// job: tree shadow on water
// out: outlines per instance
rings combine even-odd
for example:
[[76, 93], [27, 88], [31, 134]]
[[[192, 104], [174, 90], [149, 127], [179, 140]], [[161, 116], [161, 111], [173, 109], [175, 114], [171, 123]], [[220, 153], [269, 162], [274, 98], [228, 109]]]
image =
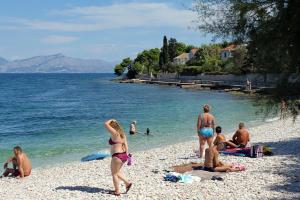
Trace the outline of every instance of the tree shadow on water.
[[284, 181], [275, 185], [271, 186], [271, 190], [282, 192], [289, 192], [294, 193], [300, 200], [300, 144], [300, 137], [296, 138], [275, 142], [272, 142], [262, 143], [262, 145], [271, 147], [275, 156], [284, 156], [284, 159], [282, 161], [285, 165], [285, 167], [279, 168], [274, 173], [284, 177], [286, 177]]
[[59, 190], [64, 190], [75, 191], [79, 191], [89, 193], [96, 193], [111, 194], [112, 190], [105, 189], [101, 188], [85, 186], [61, 186], [54, 189]]

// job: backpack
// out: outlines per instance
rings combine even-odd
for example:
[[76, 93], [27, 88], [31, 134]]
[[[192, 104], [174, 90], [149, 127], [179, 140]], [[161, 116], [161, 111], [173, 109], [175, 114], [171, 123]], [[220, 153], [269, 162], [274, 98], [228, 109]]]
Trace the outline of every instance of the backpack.
[[263, 146], [261, 145], [253, 145], [252, 147], [251, 145], [250, 156], [250, 157], [254, 158], [263, 157]]

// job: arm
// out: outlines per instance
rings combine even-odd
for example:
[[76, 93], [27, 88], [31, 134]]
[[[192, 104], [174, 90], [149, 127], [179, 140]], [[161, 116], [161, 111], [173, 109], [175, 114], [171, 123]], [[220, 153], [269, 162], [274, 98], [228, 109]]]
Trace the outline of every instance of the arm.
[[9, 163], [13, 161], [12, 160], [16, 157], [12, 156], [14, 157], [11, 157], [5, 162], [3, 167], [5, 168], [3, 169], [6, 169]]
[[233, 141], [235, 141], [238, 133], [238, 131], [236, 131], [232, 138]]
[[113, 135], [116, 135], [117, 133], [115, 129], [111, 127], [110, 123], [113, 121], [116, 121], [113, 119], [109, 119], [111, 120], [107, 120], [104, 124], [105, 128]]
[[201, 115], [198, 116], [197, 127], [197, 132], [199, 130], [202, 124], [200, 123], [202, 123], [201, 116]]
[[124, 141], [126, 154], [128, 154], [129, 153], [127, 140], [125, 136], [125, 140]]
[[22, 167], [23, 163], [22, 160], [19, 155], [17, 158], [18, 169], [20, 174], [21, 179], [22, 178], [24, 177], [23, 165]]
[[215, 133], [215, 118], [213, 116], [212, 123], [213, 133]]

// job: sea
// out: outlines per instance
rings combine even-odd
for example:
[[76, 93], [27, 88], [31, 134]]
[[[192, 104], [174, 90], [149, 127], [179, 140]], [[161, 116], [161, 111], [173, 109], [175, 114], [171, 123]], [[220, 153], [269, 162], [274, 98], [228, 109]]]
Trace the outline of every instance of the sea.
[[[196, 125], [198, 114], [202, 112], [202, 104], [210, 104], [211, 112], [216, 117], [216, 124], [221, 126], [225, 134], [229, 137], [237, 127], [239, 122], [244, 122], [248, 128], [265, 122], [265, 115], [256, 113], [261, 109], [255, 105], [255, 99], [245, 96], [239, 96], [219, 91], [205, 91], [181, 89], [177, 87], [164, 86], [145, 84], [128, 84], [113, 82], [114, 74], [0, 74], [0, 163], [4, 162], [12, 153], [13, 146], [20, 145], [31, 159], [34, 167], [42, 167], [71, 162], [79, 162], [82, 157], [95, 152], [109, 152], [108, 140], [110, 136], [103, 126], [105, 120], [113, 118], [120, 122], [127, 134], [130, 124], [133, 120], [137, 121], [137, 129], [139, 134], [132, 136], [128, 134], [129, 151], [134, 152], [155, 148], [186, 141], [198, 140], [196, 132]], [[152, 135], [147, 137], [144, 133], [148, 127]]]

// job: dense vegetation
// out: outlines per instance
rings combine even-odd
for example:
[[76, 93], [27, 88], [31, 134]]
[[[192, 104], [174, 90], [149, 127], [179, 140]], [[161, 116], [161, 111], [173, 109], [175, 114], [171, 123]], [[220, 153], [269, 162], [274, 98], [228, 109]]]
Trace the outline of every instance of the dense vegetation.
[[[203, 45], [199, 47], [178, 42], [175, 38], [170, 38], [168, 41], [166, 35], [163, 38], [163, 46], [159, 49], [157, 48], [146, 50], [138, 54], [134, 60], [127, 58], [123, 59], [121, 63], [115, 66], [115, 74], [119, 76], [126, 72], [126, 76], [129, 78], [133, 78], [139, 74], [151, 74], [155, 75], [160, 72], [169, 73], [175, 73], [185, 75], [194, 75], [204, 73], [234, 73], [239, 74], [249, 72], [249, 70], [245, 65], [247, 56], [247, 52], [246, 48], [242, 46], [233, 52], [233, 57], [228, 59], [225, 61], [221, 60], [220, 54], [222, 49], [229, 45], [228, 43]], [[184, 53], [189, 53], [191, 49], [196, 49], [198, 49], [193, 58], [184, 64], [176, 64], [173, 62], [174, 58]]]
[[[277, 106], [280, 99], [286, 99], [289, 103], [289, 110], [294, 116], [298, 115], [300, 107], [299, 99], [300, 93], [299, 75], [300, 69], [300, 1], [298, 0], [202, 0], [195, 0], [194, 6], [193, 10], [198, 13], [198, 20], [197, 24], [199, 29], [203, 32], [214, 34], [218, 38], [229, 39], [238, 43], [247, 43], [247, 51], [246, 62], [249, 69], [255, 68], [259, 73], [277, 73], [281, 75], [277, 86], [272, 92], [271, 98], [265, 98], [269, 107]], [[291, 81], [291, 77], [297, 77], [298, 81]]]

